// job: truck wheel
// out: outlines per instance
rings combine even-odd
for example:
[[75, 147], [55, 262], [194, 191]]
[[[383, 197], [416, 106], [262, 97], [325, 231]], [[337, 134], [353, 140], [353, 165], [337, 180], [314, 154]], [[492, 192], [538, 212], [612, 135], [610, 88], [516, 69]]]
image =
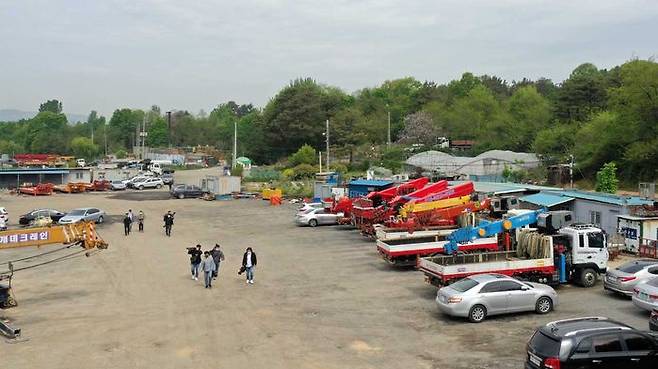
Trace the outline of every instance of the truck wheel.
[[597, 280], [597, 274], [593, 269], [589, 268], [586, 268], [581, 271], [580, 276], [580, 285], [587, 288], [591, 287], [595, 285]]
[[318, 225], [318, 221], [316, 219], [312, 219], [309, 221], [309, 225], [312, 227], [316, 227]]
[[549, 297], [543, 296], [538, 299], [536, 303], [536, 307], [535, 311], [539, 314], [545, 314], [553, 310], [553, 305], [552, 301]]
[[483, 321], [485, 319], [486, 315], [486, 308], [482, 305], [475, 305], [470, 309], [468, 318], [470, 322], [475, 323], [479, 323]]

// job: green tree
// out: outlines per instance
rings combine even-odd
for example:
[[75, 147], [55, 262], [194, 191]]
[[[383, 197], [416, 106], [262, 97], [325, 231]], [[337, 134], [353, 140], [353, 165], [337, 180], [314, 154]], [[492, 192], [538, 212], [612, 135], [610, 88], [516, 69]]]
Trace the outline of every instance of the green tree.
[[600, 71], [592, 63], [586, 63], [580, 65], [573, 71], [568, 79], [563, 82], [557, 96], [556, 111], [556, 116], [560, 119], [570, 121], [585, 121], [591, 114], [605, 109], [607, 100], [605, 75]]
[[48, 112], [55, 113], [57, 114], [62, 113], [62, 109], [63, 107], [61, 102], [55, 99], [51, 100], [49, 100], [41, 104], [40, 103], [39, 112]]
[[314, 165], [316, 162], [318, 157], [314, 148], [306, 144], [298, 149], [298, 151], [291, 155], [289, 159], [291, 166], [297, 166], [303, 164]]
[[511, 148], [520, 151], [528, 151], [531, 147], [537, 132], [547, 126], [552, 117], [550, 105], [547, 99], [538, 93], [534, 86], [529, 85], [516, 90], [509, 100], [509, 111], [512, 121], [514, 135], [509, 138], [515, 142]]
[[167, 147], [168, 143], [168, 129], [167, 122], [163, 118], [159, 117], [148, 126], [147, 146], [152, 147]]
[[592, 174], [605, 163], [620, 159], [620, 153], [624, 152], [627, 145], [625, 127], [619, 124], [618, 115], [608, 112], [601, 112], [594, 115], [579, 129], [575, 135], [575, 140], [578, 144], [574, 146], [574, 153], [579, 167], [584, 173]]
[[39, 113], [22, 127], [23, 145], [28, 152], [37, 153], [45, 153], [62, 154], [68, 152], [68, 132], [69, 128], [65, 114], [44, 111]]
[[561, 124], [546, 129], [539, 132], [535, 138], [533, 145], [534, 151], [541, 157], [545, 164], [555, 164], [565, 162], [573, 152], [574, 144], [574, 128], [566, 124]]
[[137, 124], [141, 124], [144, 116], [144, 112], [140, 110], [133, 110], [126, 108], [115, 110], [109, 122], [108, 133], [108, 141], [111, 142], [113, 147], [127, 149], [132, 151], [132, 147], [136, 145]]
[[5, 140], [0, 140], [0, 154], [6, 154], [12, 156], [16, 154], [21, 153], [24, 151], [23, 147], [19, 144], [13, 141]]
[[616, 173], [617, 169], [616, 165], [613, 161], [608, 163], [604, 164], [602, 168], [597, 172], [596, 177], [596, 191], [610, 193], [616, 193], [618, 186], [618, 181]]
[[84, 137], [76, 137], [71, 140], [70, 147], [72, 153], [78, 158], [84, 158], [88, 160], [92, 160], [98, 155], [99, 149], [97, 145], [93, 144], [90, 138]]

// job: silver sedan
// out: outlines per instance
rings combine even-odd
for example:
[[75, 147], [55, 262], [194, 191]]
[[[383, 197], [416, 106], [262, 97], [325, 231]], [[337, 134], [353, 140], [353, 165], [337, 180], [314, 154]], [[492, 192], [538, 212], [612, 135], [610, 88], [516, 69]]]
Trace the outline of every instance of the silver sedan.
[[295, 222], [300, 225], [308, 225], [312, 227], [315, 227], [319, 225], [334, 225], [338, 224], [338, 220], [343, 217], [343, 213], [334, 214], [322, 208], [312, 208], [306, 210], [302, 212], [297, 213], [295, 217]]
[[557, 292], [550, 286], [538, 283], [523, 282], [508, 276], [497, 274], [481, 274], [468, 277], [440, 289], [437, 293], [436, 301], [441, 311], [449, 315], [468, 318], [471, 322], [478, 323], [484, 320], [487, 316], [501, 314], [530, 311], [534, 311], [540, 314], [545, 314], [553, 310], [558, 303]]
[[636, 306], [649, 311], [658, 310], [658, 278], [654, 278], [646, 282], [640, 283], [634, 288], [634, 292], [632, 297], [632, 301]]
[[629, 296], [633, 296], [633, 290], [636, 285], [654, 278], [658, 277], [658, 260], [650, 259], [642, 259], [628, 262], [614, 269], [608, 269], [604, 281], [604, 289]]

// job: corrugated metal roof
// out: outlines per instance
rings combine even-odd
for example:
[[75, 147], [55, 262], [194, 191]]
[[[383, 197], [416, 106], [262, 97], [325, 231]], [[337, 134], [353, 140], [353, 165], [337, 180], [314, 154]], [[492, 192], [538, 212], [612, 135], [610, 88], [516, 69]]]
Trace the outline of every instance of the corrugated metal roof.
[[653, 204], [653, 201], [642, 199], [636, 196], [632, 196], [628, 197], [611, 194], [595, 192], [589, 192], [573, 190], [564, 190], [557, 193], [557, 194], [574, 198], [587, 200], [605, 203], [615, 205], [622, 206], [626, 205], [630, 206], [637, 205], [649, 205]]
[[70, 170], [60, 169], [51, 169], [48, 168], [44, 169], [24, 169], [0, 170], [0, 175], [6, 174], [7, 175], [22, 175], [45, 174], [68, 174]]
[[519, 200], [537, 205], [546, 207], [550, 207], [562, 204], [574, 200], [574, 198], [545, 193], [538, 193], [536, 194], [530, 195], [519, 198]]
[[372, 186], [383, 186], [392, 185], [394, 181], [386, 180], [372, 180], [359, 179], [349, 182], [349, 185], [353, 185]]
[[618, 215], [618, 218], [623, 218], [629, 220], [637, 221], [654, 220], [658, 220], [658, 217], [654, 216], [650, 216], [646, 217], [630, 215]]
[[[525, 184], [502, 182], [491, 182], [473, 181], [476, 193], [477, 192], [498, 195], [511, 193], [533, 191], [541, 191], [548, 190], [557, 191], [562, 190], [559, 188], [533, 185], [529, 184]], [[450, 186], [463, 183], [466, 181], [449, 181]]]

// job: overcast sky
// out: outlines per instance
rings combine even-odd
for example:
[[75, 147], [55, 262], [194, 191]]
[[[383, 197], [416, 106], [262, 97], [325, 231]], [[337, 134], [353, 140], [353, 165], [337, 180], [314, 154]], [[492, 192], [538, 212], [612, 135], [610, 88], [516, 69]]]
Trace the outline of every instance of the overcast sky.
[[0, 4], [0, 108], [35, 110], [42, 101], [51, 98], [61, 99], [68, 113], [88, 113], [92, 108], [109, 115], [117, 107], [146, 108], [155, 103], [164, 109], [210, 110], [219, 103], [230, 100], [262, 106], [289, 81], [298, 77], [312, 77], [320, 82], [337, 86], [350, 93], [363, 87], [378, 85], [385, 80], [409, 76], [441, 83], [458, 78], [465, 71], [481, 74], [493, 74], [508, 80], [545, 77], [561, 82], [579, 63], [592, 62], [602, 69], [617, 65], [633, 57], [646, 58], [658, 55], [658, 1], [604, 0], [591, 1], [473, 0], [440, 1], [394, 0], [359, 1], [335, 0], [313, 1], [238, 0], [234, 1], [194, 0], [2, 0]]

